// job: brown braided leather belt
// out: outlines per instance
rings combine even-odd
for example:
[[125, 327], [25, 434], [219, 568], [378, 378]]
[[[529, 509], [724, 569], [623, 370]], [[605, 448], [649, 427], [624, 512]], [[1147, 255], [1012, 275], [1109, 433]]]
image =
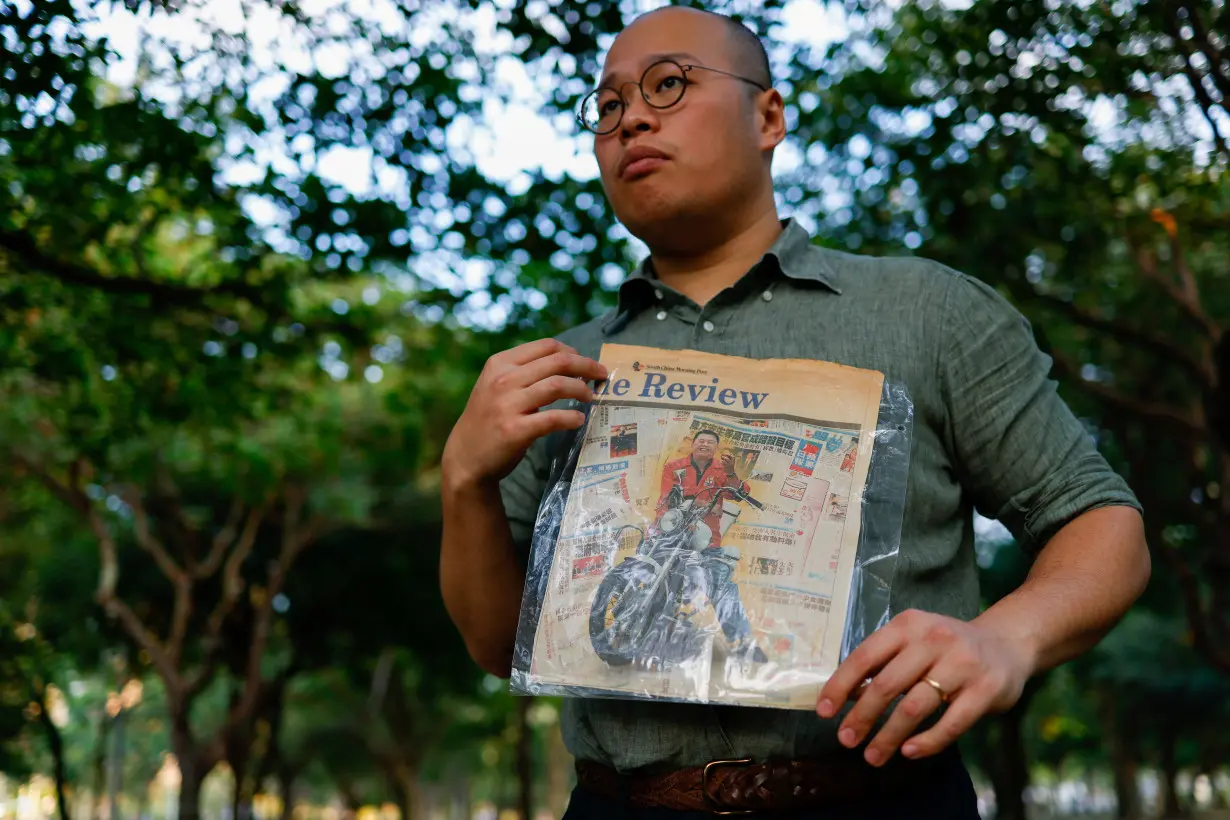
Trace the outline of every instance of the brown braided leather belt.
[[857, 757], [853, 755], [826, 759], [753, 763], [749, 760], [714, 760], [708, 764], [659, 774], [621, 775], [609, 767], [587, 761], [576, 761], [578, 786], [606, 799], [638, 808], [656, 807], [684, 811], [704, 811], [719, 815], [743, 814], [761, 811], [812, 810], [873, 797], [882, 798], [922, 790], [942, 776], [935, 760], [897, 762], [878, 770]]

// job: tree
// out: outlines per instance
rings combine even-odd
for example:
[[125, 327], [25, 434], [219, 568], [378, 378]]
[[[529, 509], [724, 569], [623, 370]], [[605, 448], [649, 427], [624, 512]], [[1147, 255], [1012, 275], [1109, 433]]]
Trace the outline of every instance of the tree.
[[[963, 745], [973, 753], [972, 758], [985, 773], [990, 781], [996, 797], [996, 819], [1001, 820], [1026, 820], [1025, 791], [1030, 782], [1029, 753], [1027, 746], [1028, 716], [1035, 697], [1046, 685], [1048, 673], [1035, 676], [1028, 681], [1017, 703], [1005, 713], [986, 717], [963, 739]], [[1025, 580], [1029, 566], [1029, 559], [1011, 538], [1002, 540], [980, 539], [980, 556], [986, 556], [984, 567], [980, 561], [980, 587], [984, 607], [990, 606], [1013, 591]]]
[[1217, 667], [1230, 671], [1227, 643], [1227, 482], [1225, 325], [1230, 314], [1225, 264], [1226, 55], [1220, 40], [1226, 9], [1177, 3], [1114, 5], [977, 3], [964, 10], [909, 3], [890, 15], [884, 7], [866, 7], [859, 34], [819, 55], [799, 54], [791, 79], [799, 115], [798, 140], [826, 148], [825, 162], [801, 168], [794, 182], [806, 190], [836, 189], [843, 206], [822, 217], [822, 230], [848, 246], [897, 251], [903, 243], [1002, 287], [1031, 318], [1073, 403], [1095, 423], [1107, 452], [1128, 475], [1149, 510], [1149, 539], [1177, 577], [1198, 647]]
[[[97, 550], [95, 601], [114, 624], [138, 668], [148, 665], [163, 684], [173, 747], [183, 774], [180, 815], [194, 818], [201, 780], [224, 756], [240, 762], [255, 739], [250, 729], [290, 664], [278, 610], [293, 565], [326, 528], [362, 518], [373, 491], [367, 480], [400, 458], [402, 480], [419, 469], [419, 432], [451, 406], [428, 375], [422, 391], [377, 398], [370, 389], [345, 384], [343, 354], [372, 381], [387, 366], [427, 348], [427, 361], [442, 362], [450, 347], [428, 329], [394, 348], [371, 337], [374, 328], [396, 332], [395, 306], [380, 303], [381, 279], [354, 270], [394, 252], [387, 218], [406, 219], [399, 205], [333, 197], [341, 188], [312, 175], [269, 181], [242, 192], [226, 185], [217, 147], [228, 135], [295, 124], [262, 120], [243, 87], [216, 86], [166, 112], [147, 84], [113, 89], [98, 77], [113, 55], [85, 34], [83, 23], [105, 4], [78, 8], [56, 2], [3, 11], [2, 70], [7, 80], [0, 103], [0, 270], [4, 271], [1, 444], [11, 486], [34, 484], [80, 518]], [[253, 196], [285, 202], [295, 235], [332, 229], [329, 254], [303, 260], [297, 239], [276, 249], [245, 211]], [[215, 683], [233, 683], [226, 718], [208, 730], [194, 723], [193, 705]], [[216, 30], [206, 58], [256, 81], [245, 51]], [[414, 128], [418, 144], [393, 151], [393, 164], [416, 163], [433, 136]], [[287, 9], [282, 17], [321, 43], [334, 35]], [[161, 76], [186, 79], [195, 58], [180, 52]], [[418, 100], [428, 85], [386, 73], [389, 94], [409, 87]], [[300, 87], [335, 92], [333, 81], [315, 73], [295, 78]], [[340, 109], [374, 127], [377, 114], [333, 96]], [[447, 87], [451, 81], [424, 54], [422, 70]], [[300, 110], [307, 125], [334, 112]], [[358, 34], [377, 36], [369, 21], [355, 20]], [[70, 190], [89, 207], [66, 210]], [[313, 206], [331, 200], [337, 206], [320, 218]], [[354, 220], [368, 240], [341, 228]], [[394, 40], [376, 38], [387, 53]], [[433, 54], [456, 46], [443, 40]]]
[[33, 756], [29, 747], [33, 735], [29, 723], [43, 716], [34, 712], [35, 696], [29, 667], [37, 662], [37, 649], [33, 644], [28, 629], [23, 629], [24, 624], [16, 624], [5, 608], [0, 608], [0, 770], [20, 774], [30, 772]]

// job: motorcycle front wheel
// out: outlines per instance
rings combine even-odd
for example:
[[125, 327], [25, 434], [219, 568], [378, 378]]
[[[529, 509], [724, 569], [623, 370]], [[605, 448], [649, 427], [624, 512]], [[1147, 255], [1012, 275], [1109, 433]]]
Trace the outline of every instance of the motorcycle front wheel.
[[591, 607], [589, 619], [589, 633], [595, 653], [606, 663], [613, 666], [627, 665], [637, 659], [641, 635], [645, 623], [652, 615], [652, 608], [643, 591], [653, 584], [656, 572], [652, 565], [634, 558], [628, 558], [610, 571], [598, 586]]

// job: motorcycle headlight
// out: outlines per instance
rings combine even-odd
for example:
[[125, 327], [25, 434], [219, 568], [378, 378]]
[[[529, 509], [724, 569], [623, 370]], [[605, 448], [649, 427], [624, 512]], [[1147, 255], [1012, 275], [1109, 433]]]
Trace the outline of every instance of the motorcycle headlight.
[[670, 533], [677, 529], [681, 523], [683, 515], [678, 509], [673, 509], [666, 512], [661, 518], [659, 522], [659, 526], [663, 532]]

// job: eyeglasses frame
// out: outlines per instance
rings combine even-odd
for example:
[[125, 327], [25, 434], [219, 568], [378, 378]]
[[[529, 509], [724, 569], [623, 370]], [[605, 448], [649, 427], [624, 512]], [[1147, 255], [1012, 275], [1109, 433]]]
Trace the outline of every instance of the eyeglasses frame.
[[[688, 72], [697, 69], [709, 71], [746, 82], [763, 91], [769, 91], [768, 87], [753, 79], [723, 70], [697, 64], [682, 64], [669, 58], [656, 61], [648, 66], [637, 81], [626, 81], [616, 88], [609, 86], [599, 86], [585, 95], [575, 116], [578, 123], [582, 129], [597, 136], [604, 136], [613, 133], [619, 129], [628, 106], [622, 95], [622, 88], [629, 84], [637, 85], [643, 100], [651, 107], [657, 110], [665, 110], [675, 106], [685, 97], [687, 87], [693, 83], [688, 77]], [[663, 64], [671, 64], [679, 69], [684, 82], [684, 86], [677, 99], [665, 106], [657, 106], [650, 101], [643, 88], [643, 82], [649, 73]], [[585, 124], [582, 112], [588, 99], [605, 89], [617, 91], [621, 107], [620, 115], [613, 127], [604, 131], [598, 131]]]

